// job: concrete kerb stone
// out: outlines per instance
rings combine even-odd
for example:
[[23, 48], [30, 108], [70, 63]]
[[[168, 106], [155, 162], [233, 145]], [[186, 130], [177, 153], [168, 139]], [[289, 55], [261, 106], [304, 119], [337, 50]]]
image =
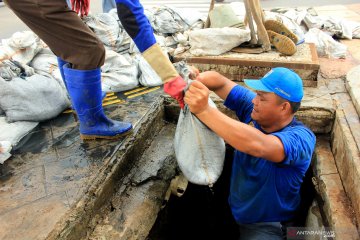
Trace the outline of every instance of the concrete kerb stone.
[[359, 186], [360, 178], [360, 160], [359, 151], [348, 124], [346, 120], [345, 113], [341, 108], [336, 111], [336, 116], [333, 129], [331, 135], [332, 150], [341, 180], [347, 195], [351, 201], [351, 204], [355, 212], [356, 219], [359, 224], [360, 220], [360, 190]]
[[360, 116], [360, 65], [356, 67], [355, 67], [348, 72], [346, 76], [346, 88], [348, 91], [351, 97], [353, 103], [359, 116]]
[[335, 160], [332, 154], [330, 146], [329, 139], [320, 136], [317, 140], [315, 156], [312, 166], [316, 179], [317, 185], [316, 189], [323, 202], [322, 210], [330, 227], [335, 231], [336, 239], [358, 239], [359, 237], [356, 225], [355, 215], [351, 207], [350, 201], [345, 192], [339, 175], [335, 164]]

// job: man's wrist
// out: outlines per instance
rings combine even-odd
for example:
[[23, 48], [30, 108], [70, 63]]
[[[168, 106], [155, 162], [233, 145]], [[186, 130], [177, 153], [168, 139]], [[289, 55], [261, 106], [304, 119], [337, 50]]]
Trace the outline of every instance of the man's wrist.
[[200, 119], [205, 117], [209, 115], [213, 109], [214, 108], [210, 107], [211, 106], [207, 104], [207, 106], [203, 109], [197, 113], [194, 114]]

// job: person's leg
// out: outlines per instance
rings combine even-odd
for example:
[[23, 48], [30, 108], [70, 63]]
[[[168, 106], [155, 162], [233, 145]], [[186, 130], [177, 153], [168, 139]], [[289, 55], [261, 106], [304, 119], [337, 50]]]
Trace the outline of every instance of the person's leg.
[[102, 0], [102, 8], [104, 13], [108, 13], [111, 9], [116, 8], [116, 5], [115, 0]]
[[240, 234], [239, 240], [283, 240], [283, 235], [280, 222], [262, 222], [264, 223], [244, 224], [239, 224]]
[[59, 67], [62, 67], [62, 76], [68, 91], [73, 106], [78, 116], [80, 124], [80, 133], [82, 139], [110, 138], [116, 138], [128, 132], [132, 129], [132, 124], [124, 122], [113, 121], [105, 116], [102, 108], [101, 85], [101, 75], [100, 68], [103, 64], [105, 59], [105, 50], [103, 45], [95, 35], [82, 21], [75, 12], [70, 10], [67, 5], [65, 0], [20, 0], [12, 1], [6, 0], [8, 5], [20, 19], [42, 39], [59, 58]]
[[103, 45], [97, 37], [77, 15], [74, 11], [70, 10], [65, 0], [5, 0], [7, 4], [20, 19], [36, 34], [43, 40], [56, 55], [65, 61], [71, 63], [73, 68], [83, 70], [89, 70], [97, 68], [103, 65], [105, 57], [105, 50]]

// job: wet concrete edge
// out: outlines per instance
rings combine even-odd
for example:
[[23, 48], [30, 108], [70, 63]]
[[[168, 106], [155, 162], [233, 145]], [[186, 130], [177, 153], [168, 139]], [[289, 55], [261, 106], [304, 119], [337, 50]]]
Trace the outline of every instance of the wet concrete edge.
[[163, 99], [159, 98], [145, 115], [135, 127], [133, 133], [125, 138], [124, 141], [117, 146], [113, 154], [103, 161], [108, 161], [103, 168], [99, 169], [99, 173], [80, 201], [60, 220], [53, 230], [48, 236], [47, 239], [80, 239], [86, 236], [88, 231], [92, 229], [90, 221], [99, 213], [101, 208], [105, 203], [115, 192], [114, 183], [121, 180], [127, 173], [126, 169], [130, 169], [133, 164], [132, 160], [139, 158], [146, 146], [145, 142], [146, 142], [149, 136], [153, 135], [158, 130], [155, 123], [163, 121], [164, 117], [163, 103]]

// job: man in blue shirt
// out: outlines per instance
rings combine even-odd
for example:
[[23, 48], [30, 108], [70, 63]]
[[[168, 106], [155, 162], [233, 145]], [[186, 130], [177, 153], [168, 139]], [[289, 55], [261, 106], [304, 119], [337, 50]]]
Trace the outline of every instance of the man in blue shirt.
[[[316, 141], [315, 135], [306, 127], [295, 119], [294, 114], [299, 109], [303, 94], [302, 80], [296, 73], [286, 68], [274, 68], [260, 80], [245, 80], [246, 85], [255, 90], [255, 93], [212, 71], [201, 73], [191, 85], [185, 96], [185, 102], [189, 105], [191, 112], [235, 149], [231, 178], [229, 202], [233, 216], [240, 227], [240, 239], [283, 239], [284, 233], [282, 223], [293, 219], [300, 203], [300, 187], [306, 172], [310, 164]], [[225, 106], [234, 111], [240, 121], [236, 121], [208, 105], [209, 88], [225, 101]], [[253, 126], [248, 125], [250, 122]]]

